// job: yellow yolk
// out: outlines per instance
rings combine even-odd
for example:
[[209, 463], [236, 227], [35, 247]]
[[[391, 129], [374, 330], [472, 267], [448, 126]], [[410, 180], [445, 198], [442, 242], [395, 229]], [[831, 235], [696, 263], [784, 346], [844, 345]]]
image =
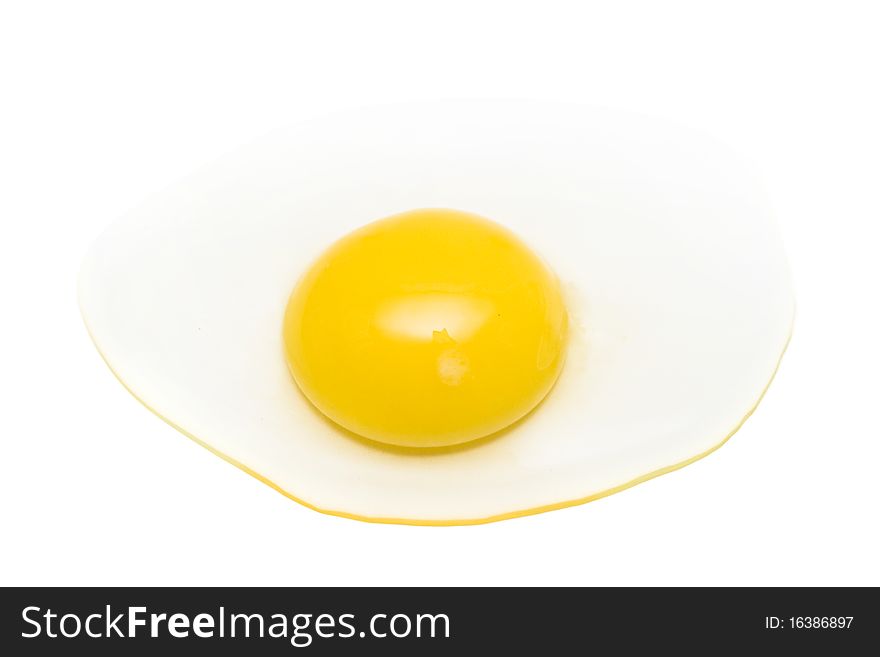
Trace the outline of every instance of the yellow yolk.
[[304, 395], [329, 419], [362, 437], [396, 446], [433, 447], [459, 444], [496, 433], [528, 414], [548, 394], [563, 366], [568, 318], [557, 278], [539, 258], [511, 232], [486, 219], [459, 211], [430, 209], [407, 212], [368, 224], [337, 241], [315, 262], [293, 290], [284, 317], [283, 338], [290, 371]]

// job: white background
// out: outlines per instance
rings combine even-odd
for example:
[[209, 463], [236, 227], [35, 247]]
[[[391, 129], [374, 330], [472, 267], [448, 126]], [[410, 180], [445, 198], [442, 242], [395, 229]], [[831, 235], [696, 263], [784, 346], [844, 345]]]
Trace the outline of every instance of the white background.
[[[384, 2], [105, 2], [11, 2], [0, 8], [0, 409], [0, 584], [152, 585], [515, 584], [880, 585], [878, 526], [880, 435], [878, 428], [880, 188], [880, 22], [875, 3], [833, 2]], [[374, 525], [320, 515], [297, 505], [189, 441], [148, 412], [115, 381], [91, 345], [77, 311], [74, 276], [88, 244], [103, 228], [145, 196], [234, 147], [282, 124], [338, 108], [398, 99], [518, 97], [583, 101], [668, 117], [719, 137], [752, 161], [764, 176], [789, 252], [800, 306], [795, 336], [778, 377], [758, 412], [726, 447], [693, 466], [586, 506], [479, 527], [429, 528]]]

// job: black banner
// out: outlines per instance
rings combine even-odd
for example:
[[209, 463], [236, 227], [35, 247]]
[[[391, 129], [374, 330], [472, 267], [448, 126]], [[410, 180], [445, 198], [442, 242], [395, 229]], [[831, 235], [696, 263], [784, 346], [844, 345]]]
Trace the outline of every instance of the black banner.
[[797, 650], [806, 648], [844, 655], [876, 651], [880, 608], [875, 589], [811, 588], [780, 589], [638, 588], [511, 588], [505, 589], [259, 588], [8, 588], [2, 590], [0, 650], [7, 655], [62, 655], [74, 650], [88, 655], [153, 654], [172, 655], [215, 654], [358, 654], [380, 650], [383, 654], [430, 655], [482, 650], [546, 653], [620, 653], [644, 648], [682, 653], [709, 654], [736, 649]]

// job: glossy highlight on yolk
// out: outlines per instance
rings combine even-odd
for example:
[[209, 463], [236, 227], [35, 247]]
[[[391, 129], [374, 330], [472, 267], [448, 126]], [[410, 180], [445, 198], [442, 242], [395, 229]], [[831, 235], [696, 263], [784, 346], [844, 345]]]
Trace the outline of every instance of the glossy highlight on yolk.
[[558, 281], [552, 271], [512, 232], [482, 217], [455, 210], [429, 209], [411, 211], [373, 222], [343, 237], [319, 257], [292, 291], [284, 316], [283, 341], [290, 372], [304, 395], [329, 419], [366, 439], [406, 447], [437, 447], [455, 445], [495, 434], [523, 417], [538, 405], [554, 385], [564, 362], [568, 317]]

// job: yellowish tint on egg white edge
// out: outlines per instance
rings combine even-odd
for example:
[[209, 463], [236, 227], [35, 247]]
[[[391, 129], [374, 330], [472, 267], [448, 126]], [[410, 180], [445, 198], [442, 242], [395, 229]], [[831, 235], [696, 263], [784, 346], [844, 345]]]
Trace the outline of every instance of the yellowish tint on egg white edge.
[[657, 477], [680, 469], [704, 458], [717, 450], [730, 440], [752, 415], [761, 403], [776, 376], [793, 334], [793, 320], [785, 343], [769, 380], [752, 407], [720, 442], [703, 452], [684, 460], [658, 469], [614, 487], [580, 498], [473, 519], [416, 519], [367, 516], [319, 507], [296, 496], [243, 463], [220, 451], [161, 414], [137, 395], [114, 369], [100, 348], [83, 313], [81, 312], [89, 336], [107, 367], [125, 389], [148, 410], [172, 427], [199, 445], [290, 499], [307, 508], [326, 515], [372, 523], [418, 526], [456, 526], [479, 525], [528, 516], [585, 504], [620, 492]]

